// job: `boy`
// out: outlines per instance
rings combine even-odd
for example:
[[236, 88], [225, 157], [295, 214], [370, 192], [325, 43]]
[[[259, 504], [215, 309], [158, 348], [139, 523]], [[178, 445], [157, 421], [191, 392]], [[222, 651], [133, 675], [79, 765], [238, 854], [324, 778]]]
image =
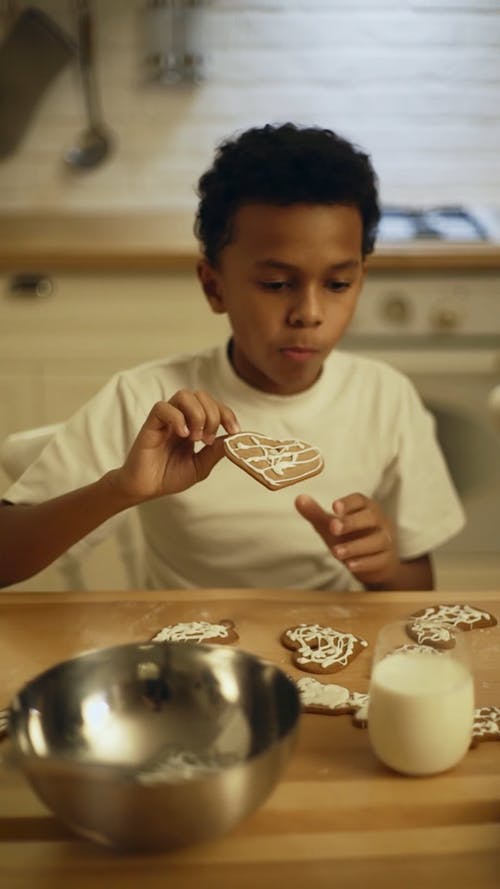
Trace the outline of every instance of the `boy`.
[[[284, 125], [252, 129], [219, 147], [212, 167], [200, 179], [196, 232], [203, 248], [197, 274], [211, 310], [228, 315], [233, 334], [228, 344], [199, 354], [156, 361], [117, 375], [64, 426], [22, 478], [7, 491], [0, 512], [0, 584], [7, 585], [31, 576], [79, 541], [105, 533], [111, 520], [131, 506], [138, 506], [145, 540], [147, 584], [157, 588], [247, 586], [329, 589], [433, 589], [431, 550], [462, 528], [463, 514], [434, 437], [432, 422], [407, 378], [384, 364], [335, 351], [354, 314], [364, 278], [366, 257], [373, 249], [379, 215], [375, 175], [368, 157], [329, 130]], [[223, 436], [242, 429], [279, 438], [299, 438], [319, 447], [325, 459], [324, 471], [297, 489], [289, 487], [272, 494], [223, 457]]]

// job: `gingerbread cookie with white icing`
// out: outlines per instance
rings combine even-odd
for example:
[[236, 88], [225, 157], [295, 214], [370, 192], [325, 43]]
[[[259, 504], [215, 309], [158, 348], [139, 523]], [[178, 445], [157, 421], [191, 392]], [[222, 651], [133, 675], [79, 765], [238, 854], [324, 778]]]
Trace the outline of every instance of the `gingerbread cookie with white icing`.
[[408, 635], [419, 645], [424, 644], [440, 649], [452, 648], [455, 644], [454, 633], [458, 631], [466, 631], [495, 626], [497, 622], [496, 618], [490, 613], [465, 604], [429, 606], [416, 612], [410, 616], [407, 626]]
[[[470, 748], [476, 748], [481, 742], [488, 741], [500, 741], [500, 707], [496, 706], [487, 706], [475, 709]], [[352, 719], [353, 724], [358, 727], [365, 728], [368, 726], [368, 708], [369, 698], [366, 694], [366, 702], [359, 707], [353, 714]]]
[[388, 652], [387, 656], [399, 653], [416, 653], [422, 655], [430, 654], [435, 656], [443, 653], [437, 648], [427, 644], [421, 644], [413, 643], [411, 644], [406, 644], [399, 646]]
[[343, 686], [324, 683], [311, 677], [305, 677], [298, 680], [296, 684], [299, 691], [303, 712], [333, 715], [353, 714], [367, 701], [368, 695], [351, 691]]
[[355, 727], [360, 728], [366, 729], [368, 726], [368, 710], [369, 702], [368, 695], [366, 695], [366, 701], [353, 713], [352, 718], [352, 722]]
[[218, 623], [214, 623], [203, 621], [181, 622], [161, 628], [153, 637], [151, 641], [173, 641], [177, 642], [188, 641], [199, 643], [210, 643], [229, 644], [238, 640], [239, 637], [233, 621], [225, 619]]
[[346, 667], [368, 645], [367, 641], [353, 634], [343, 632], [334, 628], [315, 624], [302, 624], [286, 629], [282, 634], [281, 641], [284, 646], [294, 651], [292, 659], [295, 666], [304, 671], [321, 674], [334, 673]]
[[500, 741], [500, 706], [486, 706], [478, 708], [474, 711], [474, 717], [471, 746], [476, 747], [480, 742], [487, 741]]
[[320, 473], [325, 465], [319, 449], [301, 440], [294, 439], [280, 440], [259, 433], [242, 432], [227, 436], [224, 440], [224, 449], [227, 456], [231, 461], [271, 491], [275, 491], [304, 480]]
[[0, 740], [8, 734], [9, 714], [10, 713], [9, 709], [0, 709]]

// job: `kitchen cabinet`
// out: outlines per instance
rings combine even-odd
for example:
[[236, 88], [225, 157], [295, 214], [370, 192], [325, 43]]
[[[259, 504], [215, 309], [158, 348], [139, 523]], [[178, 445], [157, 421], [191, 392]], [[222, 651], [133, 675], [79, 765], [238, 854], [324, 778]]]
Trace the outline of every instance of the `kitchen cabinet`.
[[7, 432], [42, 424], [39, 396], [39, 388], [36, 381], [36, 372], [33, 366], [30, 373], [29, 362], [27, 367], [17, 369], [4, 359], [0, 359], [0, 429], [3, 435]]
[[185, 271], [172, 274], [114, 275], [77, 274], [59, 275], [52, 279], [52, 294], [44, 296], [12, 295], [8, 275], [0, 283], [0, 383], [2, 398], [2, 412], [0, 416], [0, 436], [22, 428], [63, 420], [91, 396], [115, 371], [165, 355], [198, 349], [219, 341], [228, 328], [224, 317], [213, 315], [208, 308], [194, 275]]

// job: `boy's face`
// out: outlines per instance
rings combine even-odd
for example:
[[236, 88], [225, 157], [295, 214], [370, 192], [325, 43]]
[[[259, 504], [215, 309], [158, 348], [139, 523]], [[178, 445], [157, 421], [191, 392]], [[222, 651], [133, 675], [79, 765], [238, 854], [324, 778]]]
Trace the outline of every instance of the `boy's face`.
[[231, 242], [222, 251], [216, 269], [203, 260], [199, 265], [198, 274], [209, 303], [215, 312], [228, 314], [233, 333], [233, 365], [239, 376], [252, 386], [267, 392], [285, 395], [301, 392], [311, 386], [319, 376], [324, 361], [344, 333], [354, 313], [364, 277], [364, 264], [362, 254], [362, 220], [357, 208], [341, 205], [313, 205], [299, 204], [283, 207], [264, 204], [243, 205], [236, 214]]

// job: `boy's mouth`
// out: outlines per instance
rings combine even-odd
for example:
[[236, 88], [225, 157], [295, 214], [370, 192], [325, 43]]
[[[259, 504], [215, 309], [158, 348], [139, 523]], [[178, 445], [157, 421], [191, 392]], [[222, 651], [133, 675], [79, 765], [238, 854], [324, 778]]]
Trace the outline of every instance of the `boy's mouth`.
[[305, 362], [318, 354], [318, 350], [306, 347], [290, 346], [280, 349], [280, 352], [287, 358], [293, 361], [300, 362]]

